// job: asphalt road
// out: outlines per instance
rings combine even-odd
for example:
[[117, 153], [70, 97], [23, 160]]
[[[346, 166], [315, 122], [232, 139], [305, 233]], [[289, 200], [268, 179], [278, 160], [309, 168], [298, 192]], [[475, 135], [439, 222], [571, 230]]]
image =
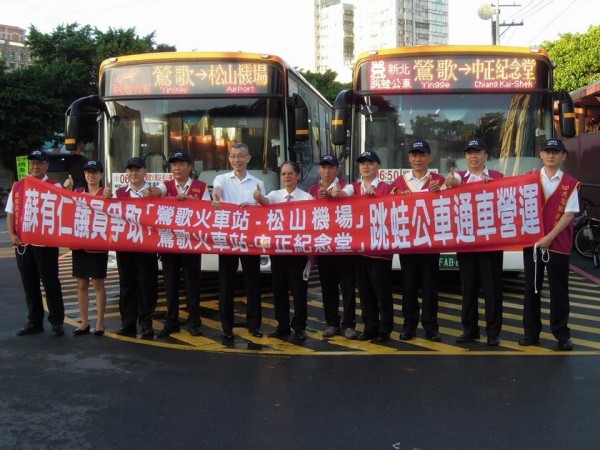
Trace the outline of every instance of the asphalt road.
[[0, 385], [0, 449], [129, 449], [133, 448], [264, 449], [597, 449], [600, 444], [596, 413], [599, 396], [600, 355], [531, 355], [526, 357], [497, 353], [466, 357], [462, 355], [278, 356], [177, 350], [94, 336], [75, 338], [68, 331], [64, 338], [53, 338], [50, 333], [16, 338], [15, 331], [25, 322], [26, 312], [18, 272], [5, 235], [0, 232]]

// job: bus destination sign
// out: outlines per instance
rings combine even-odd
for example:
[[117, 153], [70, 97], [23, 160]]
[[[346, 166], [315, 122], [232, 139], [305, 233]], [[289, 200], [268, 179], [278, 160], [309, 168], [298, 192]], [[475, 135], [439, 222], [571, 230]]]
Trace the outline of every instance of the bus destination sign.
[[226, 94], [237, 95], [267, 93], [269, 85], [269, 65], [259, 63], [216, 63], [163, 63], [134, 65], [111, 68], [107, 70], [106, 96], [182, 95], [205, 94]]
[[459, 56], [454, 57], [443, 55], [444, 56], [408, 57], [376, 60], [367, 62], [364, 67], [366, 72], [367, 89], [375, 91], [402, 90], [435, 90], [458, 89], [481, 90], [527, 89], [537, 88], [536, 75], [537, 60], [533, 58], [523, 57], [507, 58], [478, 56], [471, 57]]

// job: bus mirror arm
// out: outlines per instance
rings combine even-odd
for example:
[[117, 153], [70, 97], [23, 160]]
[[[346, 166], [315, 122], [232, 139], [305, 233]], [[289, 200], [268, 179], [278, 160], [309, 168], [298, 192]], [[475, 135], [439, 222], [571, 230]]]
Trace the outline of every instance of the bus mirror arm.
[[558, 92], [558, 104], [559, 114], [560, 132], [563, 137], [572, 137], [576, 135], [575, 116], [573, 101], [569, 93], [565, 90], [562, 90]]

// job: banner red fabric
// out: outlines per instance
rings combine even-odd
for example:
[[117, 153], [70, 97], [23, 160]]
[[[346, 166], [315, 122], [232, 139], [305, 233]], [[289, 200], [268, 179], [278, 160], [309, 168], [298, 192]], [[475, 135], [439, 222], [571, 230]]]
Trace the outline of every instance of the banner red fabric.
[[541, 215], [542, 201], [540, 179], [535, 173], [483, 183], [473, 183], [437, 192], [402, 195], [364, 196], [285, 203], [267, 206], [238, 207], [222, 203], [218, 211], [208, 201], [194, 200], [179, 201], [173, 198], [107, 199], [74, 193], [39, 181], [32, 177], [25, 177], [22, 194], [14, 196], [24, 203], [15, 210], [21, 213], [19, 236], [24, 243], [94, 250], [111, 250], [159, 252], [263, 254], [296, 254], [367, 253], [371, 254], [452, 252], [457, 251], [487, 251], [532, 246], [543, 235]]

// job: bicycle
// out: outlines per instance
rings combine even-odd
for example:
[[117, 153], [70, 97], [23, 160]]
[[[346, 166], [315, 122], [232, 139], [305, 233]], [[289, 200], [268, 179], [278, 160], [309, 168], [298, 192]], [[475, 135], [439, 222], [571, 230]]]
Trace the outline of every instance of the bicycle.
[[593, 258], [592, 234], [580, 231], [587, 227], [588, 219], [590, 217], [590, 211], [593, 207], [594, 203], [587, 199], [583, 199], [583, 204], [584, 206], [581, 212], [575, 215], [574, 220], [573, 237], [574, 235], [573, 244], [573, 249], [580, 255], [586, 258]]
[[583, 256], [588, 257], [593, 259], [594, 268], [600, 267], [600, 219], [598, 219], [588, 216], [584, 225], [577, 232], [575, 238], [575, 243], [576, 251]]

